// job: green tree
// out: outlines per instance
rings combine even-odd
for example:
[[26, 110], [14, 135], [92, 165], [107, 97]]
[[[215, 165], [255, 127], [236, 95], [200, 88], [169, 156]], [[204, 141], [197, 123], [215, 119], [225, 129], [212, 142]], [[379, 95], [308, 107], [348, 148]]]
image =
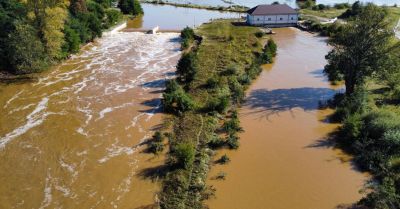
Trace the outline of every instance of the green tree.
[[118, 6], [124, 14], [137, 15], [143, 14], [143, 10], [141, 6], [139, 1], [137, 0], [119, 0], [118, 5]]
[[85, 0], [71, 0], [70, 7], [70, 12], [74, 15], [78, 15], [79, 13], [83, 13], [87, 12], [86, 0], [85, 2]]
[[177, 67], [177, 73], [179, 77], [180, 82], [184, 82], [188, 83], [192, 81], [194, 78], [196, 74], [195, 61], [195, 57], [196, 59], [195, 53], [191, 52], [187, 53], [184, 53], [181, 58], [178, 62]]
[[267, 46], [273, 57], [275, 57], [277, 53], [277, 46], [274, 40], [272, 38], [268, 40], [267, 45]]
[[79, 50], [81, 41], [78, 33], [74, 30], [67, 26], [64, 29], [65, 38], [65, 42], [62, 48], [62, 50], [64, 54], [64, 56], [66, 56], [71, 53], [77, 53]]
[[350, 95], [354, 93], [356, 88], [363, 85], [366, 78], [386, 67], [388, 54], [398, 46], [392, 46], [390, 41], [393, 36], [393, 32], [386, 18], [387, 14], [385, 9], [369, 4], [363, 10], [354, 20], [345, 25], [341, 31], [337, 33], [330, 39], [329, 43], [333, 46], [333, 50], [326, 56], [328, 64], [325, 68], [325, 72], [332, 81], [344, 79], [346, 88], [346, 94]]
[[47, 58], [43, 44], [37, 36], [37, 31], [31, 26], [27, 24], [21, 22], [16, 24], [16, 29], [11, 33], [8, 45], [8, 49], [9, 55], [8, 59], [16, 74], [22, 74], [26, 73], [37, 72], [41, 70], [46, 67], [47, 61], [46, 63]]
[[12, 71], [12, 66], [10, 66], [9, 54], [8, 50], [11, 48], [9, 40], [10, 36], [9, 35], [14, 31], [16, 27], [16, 23], [19, 22], [24, 21], [26, 16], [27, 12], [25, 5], [15, 0], [4, 0], [0, 2], [0, 29], [1, 27], [0, 34], [0, 68]]

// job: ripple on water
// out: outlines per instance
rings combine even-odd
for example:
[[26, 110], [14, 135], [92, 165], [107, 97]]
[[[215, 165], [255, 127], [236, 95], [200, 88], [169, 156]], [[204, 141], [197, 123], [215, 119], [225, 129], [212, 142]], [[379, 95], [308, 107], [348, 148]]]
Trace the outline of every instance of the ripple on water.
[[[151, 127], [158, 122], [151, 120], [160, 107], [160, 92], [166, 79], [171, 78], [180, 55], [178, 39], [179, 34], [171, 33], [148, 35], [141, 33], [121, 33], [108, 35], [89, 45], [79, 54], [75, 55], [51, 71], [45, 72], [38, 81], [28, 84], [14, 84], [14, 92], [10, 92], [5, 100], [1, 101], [5, 114], [0, 116], [0, 120], [9, 122], [5, 128], [0, 129], [0, 147], [4, 147], [16, 138], [22, 143], [10, 147], [13, 158], [0, 158], [0, 183], [6, 186], [0, 188], [0, 195], [10, 194], [2, 188], [14, 188], [16, 199], [9, 199], [7, 203], [0, 204], [13, 205], [20, 203], [22, 209], [34, 205], [45, 208], [63, 204], [88, 208], [107, 208], [111, 207], [126, 208], [127, 203], [136, 197], [131, 194], [140, 194], [142, 199], [144, 194], [131, 191], [140, 188], [150, 191], [155, 189], [147, 184], [136, 187], [137, 182], [135, 176], [139, 166], [140, 144], [152, 135]], [[36, 159], [35, 164], [26, 160], [19, 148], [27, 149], [29, 147], [37, 147], [41, 152], [30, 151], [31, 159]], [[27, 187], [32, 188], [30, 192], [42, 194], [34, 196], [22, 194]], [[20, 181], [35, 176], [38, 181]], [[1, 169], [7, 165], [13, 169]], [[16, 176], [12, 179], [5, 176]], [[152, 193], [147, 195], [152, 199]], [[23, 165], [18, 167], [10, 165]]]

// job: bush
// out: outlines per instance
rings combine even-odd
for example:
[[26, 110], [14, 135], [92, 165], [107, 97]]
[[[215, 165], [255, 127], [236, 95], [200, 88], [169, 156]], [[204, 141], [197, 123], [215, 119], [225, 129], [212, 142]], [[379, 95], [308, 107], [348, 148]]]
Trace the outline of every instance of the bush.
[[[264, 33], [260, 31], [259, 31], [255, 33], [255, 36], [259, 38], [262, 38], [264, 35]], [[257, 41], [256, 43], [258, 43]]]
[[240, 122], [238, 118], [237, 113], [235, 110], [232, 114], [230, 119], [226, 121], [225, 122], [222, 127], [223, 127], [223, 130], [227, 132], [229, 134], [234, 134], [240, 131], [242, 131], [242, 128], [240, 126]]
[[277, 53], [277, 46], [274, 40], [272, 38], [268, 40], [267, 45], [268, 49], [271, 53], [273, 57], [275, 57]]
[[210, 77], [212, 78], [207, 79], [206, 84], [207, 88], [208, 88], [212, 89], [217, 87], [219, 83], [219, 81], [214, 77]]
[[223, 73], [223, 75], [227, 76], [234, 75], [238, 75], [240, 73], [240, 69], [239, 66], [235, 65], [231, 65], [227, 67], [227, 68]]
[[8, 57], [10, 64], [14, 70], [14, 73], [19, 74], [23, 74], [37, 72], [43, 69], [47, 66], [48, 62], [48, 58], [46, 55], [44, 46], [36, 34], [38, 33], [33, 27], [24, 23], [20, 22], [16, 24], [15, 29], [10, 35], [10, 37], [8, 40], [8, 49], [9, 57]]
[[143, 14], [143, 10], [141, 6], [139, 1], [137, 0], [119, 0], [118, 5], [118, 6], [121, 10], [123, 14], [138, 15]]
[[229, 86], [231, 93], [232, 100], [237, 104], [241, 103], [243, 100], [245, 95], [244, 90], [241, 84], [235, 79], [234, 78], [231, 82], [230, 80]]
[[219, 113], [224, 113], [228, 107], [229, 105], [229, 97], [225, 96], [219, 96], [221, 97], [216, 97], [210, 98], [206, 106], [206, 109], [209, 111], [215, 111]]
[[181, 143], [176, 146], [172, 153], [173, 158], [174, 157], [176, 164], [177, 165], [182, 168], [187, 169], [189, 169], [192, 165], [193, 164], [195, 155], [195, 151], [194, 147], [190, 144], [185, 143]]
[[343, 9], [350, 8], [350, 5], [347, 3], [336, 3], [335, 5], [334, 3], [334, 8], [337, 9]]
[[165, 112], [180, 113], [191, 110], [194, 108], [195, 104], [193, 100], [191, 98], [175, 80], [167, 81], [165, 93], [164, 91], [163, 96], [163, 97], [162, 101]]
[[194, 39], [194, 30], [191, 28], [187, 26], [187, 27], [184, 28], [181, 32], [181, 38], [184, 39]]
[[336, 121], [341, 121], [350, 116], [353, 114], [362, 114], [368, 110], [369, 109], [368, 104], [368, 93], [364, 90], [358, 90], [351, 96], [339, 95], [335, 97], [337, 98], [341, 98], [333, 105], [336, 105], [336, 109], [335, 113], [331, 116], [331, 120]]
[[122, 15], [118, 10], [114, 9], [108, 9], [105, 11], [106, 17], [106, 19], [104, 24], [104, 28], [108, 28], [114, 25], [120, 21], [122, 20]]
[[154, 154], [157, 154], [163, 151], [164, 150], [163, 137], [161, 133], [161, 132], [156, 131], [148, 145], [148, 151]]
[[225, 145], [225, 141], [218, 136], [219, 135], [214, 135], [210, 140], [208, 143], [208, 146], [213, 149], [217, 149], [223, 147]]
[[234, 133], [230, 133], [227, 138], [226, 143], [228, 147], [228, 148], [232, 149], [236, 149], [239, 148], [239, 137]]
[[64, 56], [66, 56], [71, 53], [77, 53], [79, 50], [81, 42], [79, 35], [76, 31], [67, 26], [65, 26], [64, 31], [65, 37], [65, 41], [63, 46], [62, 49]]
[[225, 154], [222, 156], [221, 157], [221, 158], [216, 161], [221, 164], [226, 164], [230, 162], [230, 158]]
[[194, 78], [196, 74], [195, 61], [195, 57], [196, 59], [195, 53], [191, 52], [187, 53], [184, 53], [178, 62], [177, 67], [177, 71], [176, 71], [179, 77], [180, 82], [190, 83]]

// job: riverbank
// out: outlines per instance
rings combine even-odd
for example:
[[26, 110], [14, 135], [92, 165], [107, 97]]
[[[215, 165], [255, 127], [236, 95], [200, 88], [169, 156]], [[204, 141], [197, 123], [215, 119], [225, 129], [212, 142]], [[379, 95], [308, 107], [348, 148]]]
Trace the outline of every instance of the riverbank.
[[213, 149], [220, 149], [224, 147], [234, 149], [239, 146], [237, 132], [240, 128], [236, 116], [236, 109], [244, 95], [244, 91], [250, 83], [260, 72], [260, 56], [265, 38], [257, 38], [258, 27], [236, 26], [230, 20], [218, 20], [201, 26], [195, 32], [196, 36], [202, 37], [201, 42], [197, 41], [195, 47], [189, 47], [191, 50], [182, 56], [177, 68], [178, 79], [169, 82], [164, 93], [164, 110], [171, 113], [173, 117], [171, 127], [173, 131], [168, 134], [169, 140], [169, 151], [166, 172], [162, 190], [159, 195], [161, 208], [202, 208], [204, 205], [203, 201], [211, 197], [215, 190], [205, 183], [210, 166], [213, 162]]

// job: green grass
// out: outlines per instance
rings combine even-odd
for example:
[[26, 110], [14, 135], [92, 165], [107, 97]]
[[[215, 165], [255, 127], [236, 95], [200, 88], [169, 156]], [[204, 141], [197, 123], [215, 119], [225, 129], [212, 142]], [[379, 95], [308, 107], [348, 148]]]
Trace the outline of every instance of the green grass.
[[397, 24], [400, 18], [400, 7], [388, 7], [389, 14], [388, 16], [389, 22], [390, 20], [391, 27], [395, 27]]
[[333, 9], [321, 10], [322, 11], [318, 10], [306, 9], [302, 9], [300, 10], [300, 14], [306, 16], [314, 16], [318, 17], [327, 18], [331, 19], [339, 16], [348, 9], [339, 9], [331, 8]]
[[[257, 38], [255, 34], [260, 31], [257, 27], [239, 26], [234, 26], [230, 20], [218, 20], [208, 24], [204, 24], [195, 31], [196, 35], [202, 37], [202, 41], [195, 46], [190, 48], [195, 54], [196, 58], [195, 65], [196, 73], [192, 82], [181, 84], [186, 87], [186, 92], [196, 103], [194, 110], [184, 112], [181, 114], [173, 115], [172, 132], [170, 135], [169, 147], [172, 151], [168, 156], [169, 170], [163, 181], [162, 191], [160, 193], [160, 208], [167, 209], [204, 208], [203, 201], [209, 197], [213, 190], [205, 183], [210, 164], [212, 152], [208, 143], [220, 135], [221, 126], [229, 114], [229, 110], [234, 110], [236, 106], [232, 98], [226, 110], [218, 113], [214, 111], [206, 109], [211, 101], [222, 96], [226, 96], [230, 99], [233, 92], [230, 88], [232, 81], [237, 81], [240, 75], [253, 73], [254, 69], [259, 69], [258, 54], [262, 51], [262, 47], [263, 38]], [[192, 145], [195, 150], [195, 157], [194, 161], [184, 168], [173, 165], [174, 158], [173, 151], [181, 143]], [[237, 70], [235, 74], [227, 74], [227, 68], [234, 65]], [[219, 83], [212, 87], [207, 85], [210, 78], [213, 78]], [[240, 86], [245, 89], [248, 84]]]
[[[228, 21], [218, 21], [211, 24], [205, 24], [197, 30], [197, 33], [204, 38], [201, 45], [198, 50], [198, 73], [194, 81], [191, 85], [191, 93], [198, 104], [205, 105], [209, 98], [216, 96], [216, 92], [206, 89], [200, 87], [205, 85], [208, 79], [212, 77], [217, 77], [230, 65], [238, 66], [242, 70], [249, 67], [254, 62], [256, 52], [261, 52], [262, 47], [259, 43], [259, 40], [254, 35], [259, 29], [254, 27], [240, 26], [234, 26]], [[228, 88], [226, 81], [222, 78], [222, 86], [220, 89]]]

